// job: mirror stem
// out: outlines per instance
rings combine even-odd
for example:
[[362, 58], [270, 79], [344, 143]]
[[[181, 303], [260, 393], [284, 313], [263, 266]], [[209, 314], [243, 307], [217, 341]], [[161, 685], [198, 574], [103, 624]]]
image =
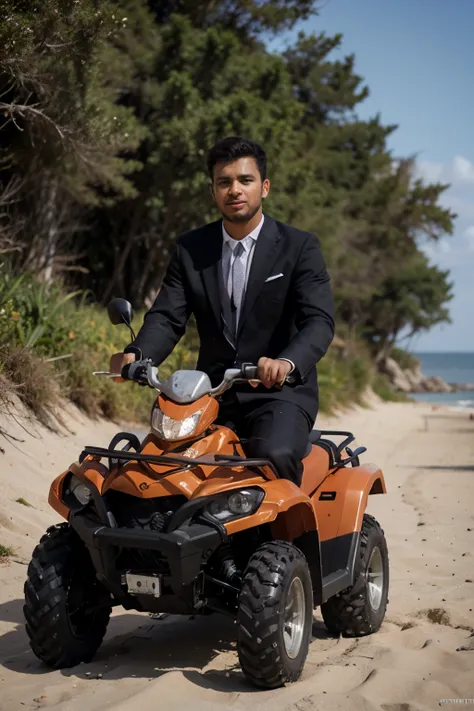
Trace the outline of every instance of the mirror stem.
[[132, 336], [133, 341], [137, 340], [136, 339], [136, 336], [134, 331], [130, 323], [128, 323], [128, 322], [122, 314], [122, 319], [125, 324], [128, 328]]

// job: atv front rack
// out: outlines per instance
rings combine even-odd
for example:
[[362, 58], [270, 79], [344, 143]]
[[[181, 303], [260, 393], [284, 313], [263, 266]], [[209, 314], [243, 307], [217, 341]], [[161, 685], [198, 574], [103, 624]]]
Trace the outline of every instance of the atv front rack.
[[[127, 461], [142, 461], [149, 464], [157, 464], [175, 466], [164, 474], [193, 469], [202, 466], [216, 466], [227, 467], [244, 466], [251, 469], [266, 466], [272, 471], [276, 478], [281, 478], [274, 465], [269, 459], [257, 458], [248, 458], [235, 455], [227, 455], [219, 454], [194, 458], [172, 455], [154, 455], [136, 451], [129, 451], [132, 447], [136, 450], [141, 446], [137, 436], [124, 432], [120, 432], [112, 439], [108, 448], [92, 446], [86, 446], [79, 456], [79, 463], [87, 456], [109, 459], [109, 470]], [[310, 445], [318, 445], [327, 451], [329, 457], [331, 469], [343, 467], [352, 462], [353, 466], [359, 463], [357, 455], [363, 452], [366, 448], [360, 448], [354, 453], [347, 447], [354, 439], [354, 435], [349, 431], [326, 430], [312, 430], [308, 441]], [[339, 445], [321, 435], [340, 436], [345, 437]], [[122, 449], [116, 449], [115, 445], [124, 440], [129, 443]], [[341, 456], [345, 448], [350, 459], [342, 460]]]
[[104, 448], [92, 446], [86, 446], [80, 456], [79, 461], [82, 462], [86, 456], [105, 458], [109, 459], [111, 465], [113, 460], [128, 461], [141, 461], [153, 464], [175, 465], [173, 471], [196, 468], [200, 466], [214, 466], [227, 467], [244, 466], [248, 468], [262, 467], [266, 466], [270, 468], [276, 478], [280, 478], [278, 473], [275, 467], [271, 461], [267, 459], [247, 458], [234, 455], [221, 455], [217, 454], [213, 456], [192, 458], [181, 456], [145, 454], [141, 452], [132, 452], [110, 448]]

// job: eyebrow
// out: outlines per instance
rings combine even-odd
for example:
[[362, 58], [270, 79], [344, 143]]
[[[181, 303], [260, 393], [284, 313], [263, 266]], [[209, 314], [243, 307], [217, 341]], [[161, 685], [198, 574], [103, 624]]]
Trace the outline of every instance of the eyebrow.
[[[249, 178], [253, 179], [255, 176], [251, 174], [242, 174], [238, 176], [237, 176], [239, 180], [245, 179], [249, 179]], [[218, 179], [218, 181], [227, 180], [231, 179], [230, 176], [220, 176]]]

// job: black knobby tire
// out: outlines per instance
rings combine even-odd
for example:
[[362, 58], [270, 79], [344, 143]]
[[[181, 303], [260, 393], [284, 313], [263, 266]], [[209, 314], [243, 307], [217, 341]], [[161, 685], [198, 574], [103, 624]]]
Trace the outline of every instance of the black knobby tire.
[[111, 611], [111, 596], [97, 580], [88, 552], [69, 524], [63, 523], [49, 528], [33, 552], [24, 588], [25, 597], [24, 614], [26, 621], [26, 631], [30, 639], [30, 646], [37, 657], [51, 667], [57, 669], [70, 667], [91, 660], [99, 647], [105, 634]]
[[[383, 530], [375, 518], [365, 513], [361, 530], [359, 548], [355, 568], [355, 574], [353, 586], [336, 595], [321, 605], [321, 611], [324, 623], [330, 632], [348, 637], [360, 637], [377, 632], [383, 621], [388, 601], [389, 579], [389, 559], [387, 546]], [[368, 577], [369, 565], [375, 547], [381, 555], [377, 562], [381, 565], [383, 579], [380, 599], [375, 610], [369, 592], [369, 581]], [[372, 562], [378, 557], [375, 553]]]
[[[241, 667], [247, 678], [256, 685], [263, 688], [277, 688], [288, 682], [294, 682], [300, 677], [307, 655], [312, 632], [313, 610], [313, 599], [311, 577], [305, 556], [294, 545], [281, 541], [273, 541], [260, 546], [250, 560], [244, 575], [242, 590], [239, 599], [238, 620], [238, 651]], [[293, 597], [296, 590], [300, 600], [304, 600], [301, 617], [302, 623], [299, 643], [289, 656], [285, 642], [285, 613], [287, 604]]]

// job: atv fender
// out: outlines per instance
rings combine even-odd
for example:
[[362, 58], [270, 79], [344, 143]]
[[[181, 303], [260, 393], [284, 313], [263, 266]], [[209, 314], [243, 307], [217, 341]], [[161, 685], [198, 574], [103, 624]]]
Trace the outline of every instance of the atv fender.
[[265, 524], [271, 524], [273, 536], [290, 542], [305, 532], [317, 529], [317, 524], [310, 498], [294, 483], [286, 479], [279, 479], [270, 481], [260, 481], [258, 486], [265, 491], [265, 497], [257, 512], [253, 515], [227, 523], [226, 528], [229, 535]]
[[54, 479], [50, 487], [48, 499], [49, 504], [59, 515], [68, 521], [70, 510], [63, 502], [63, 488], [66, 478], [71, 474], [76, 476], [86, 483], [91, 482], [97, 489], [100, 495], [108, 472], [106, 467], [96, 460], [87, 457], [82, 464], [76, 463], [71, 464], [67, 470]]
[[62, 502], [62, 494], [64, 481], [69, 470], [67, 470], [54, 479], [50, 486], [48, 501], [49, 505], [63, 518], [67, 521], [68, 520], [69, 510]]
[[336, 472], [328, 477], [313, 496], [313, 505], [316, 513], [321, 541], [327, 540], [361, 531], [363, 516], [365, 512], [369, 495], [386, 493], [385, 481], [382, 471], [376, 466], [372, 464], [365, 464], [356, 467]]

